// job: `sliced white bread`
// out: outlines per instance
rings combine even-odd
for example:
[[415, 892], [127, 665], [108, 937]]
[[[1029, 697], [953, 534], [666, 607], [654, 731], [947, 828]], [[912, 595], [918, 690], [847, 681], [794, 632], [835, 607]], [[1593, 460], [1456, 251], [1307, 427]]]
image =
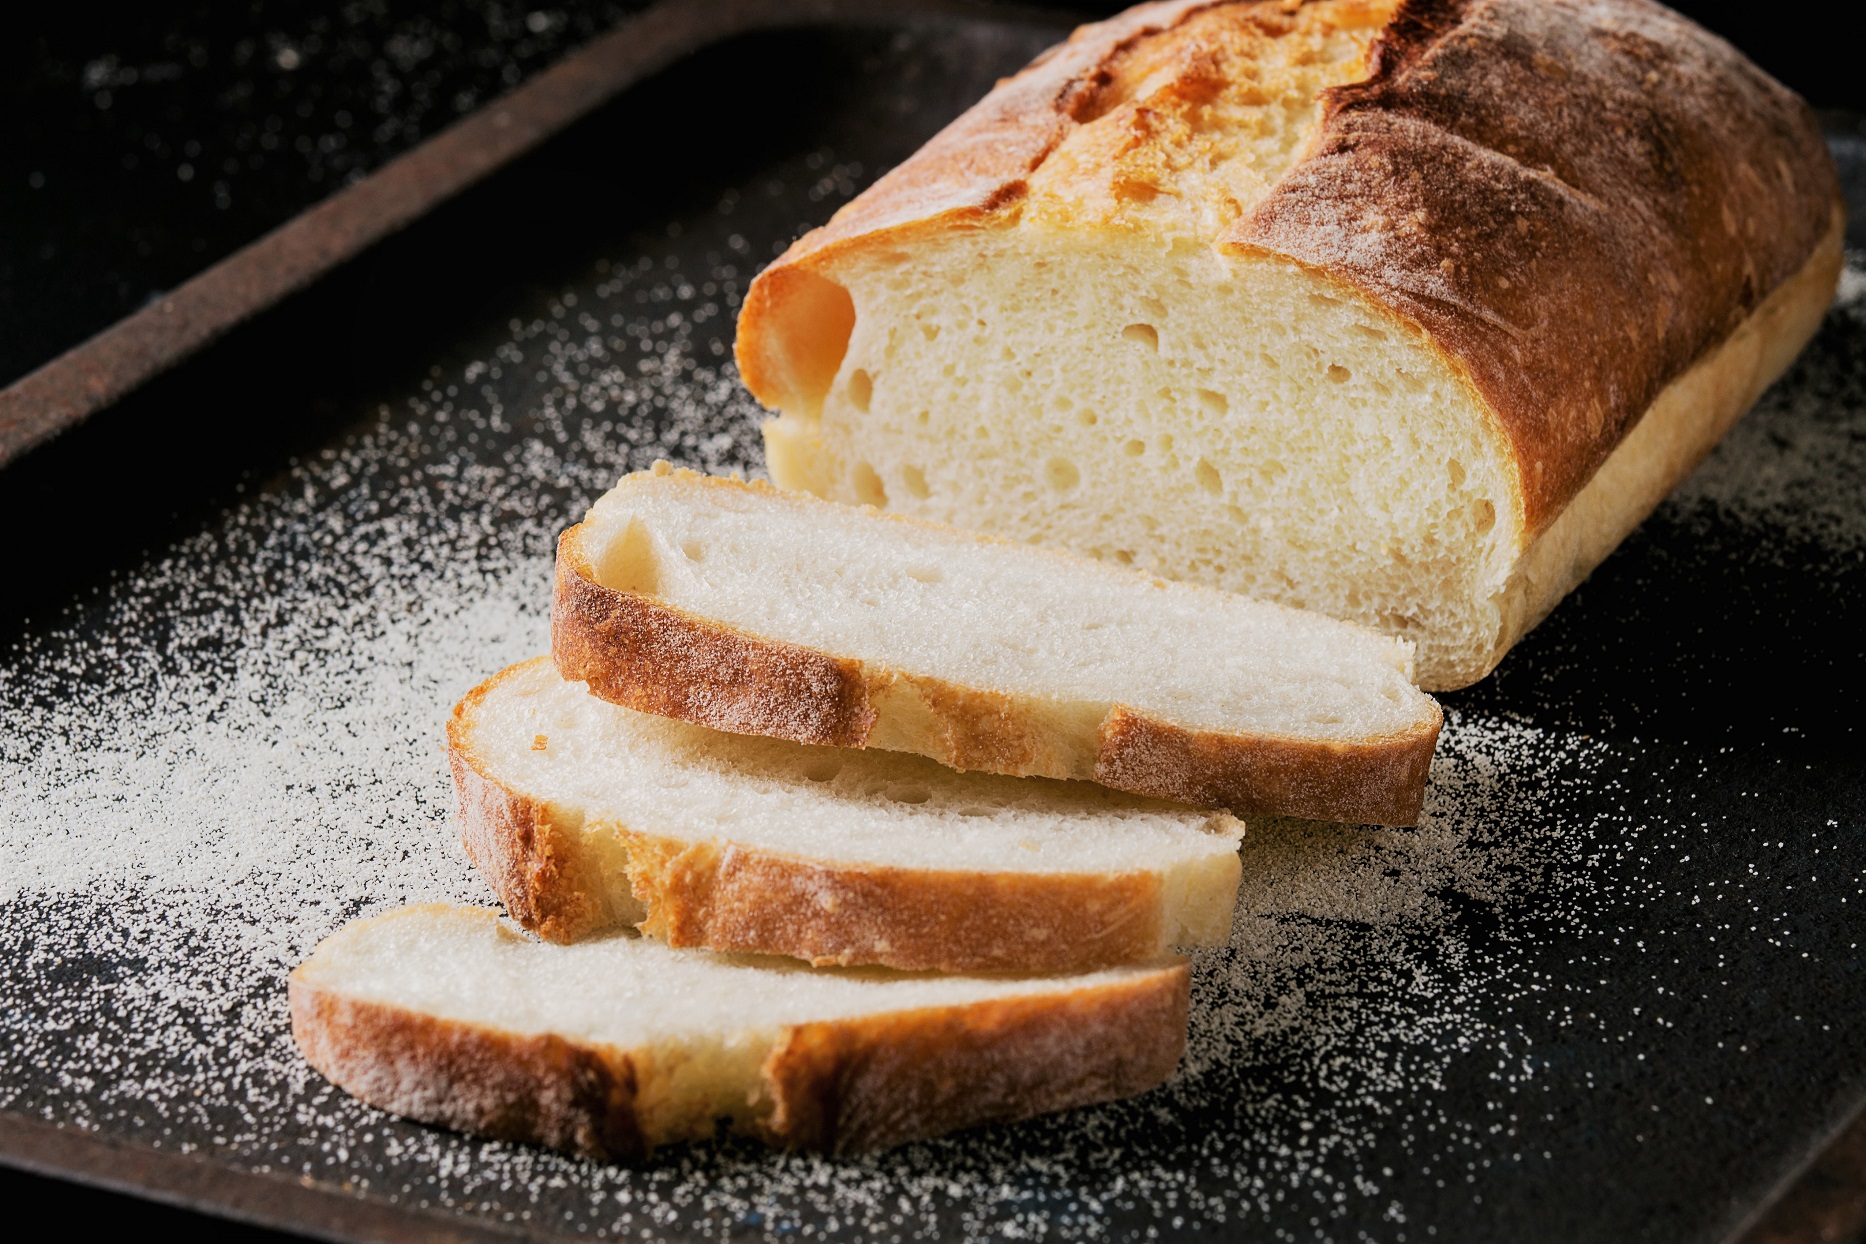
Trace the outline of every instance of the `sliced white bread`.
[[1160, 959], [1172, 946], [1222, 943], [1228, 934], [1239, 878], [1240, 823], [1226, 815], [1147, 800], [1089, 784], [961, 774], [915, 755], [818, 747], [721, 732], [627, 709], [596, 698], [541, 658], [507, 669], [463, 698], [449, 724], [450, 752], [465, 850], [517, 921], [549, 940], [568, 942], [625, 922], [676, 946], [792, 956], [817, 962], [976, 972], [1058, 973]]
[[1184, 1048], [1189, 971], [1176, 962], [1041, 979], [988, 979], [805, 967], [793, 961], [722, 957], [621, 934], [566, 947], [534, 942], [484, 909], [432, 905], [406, 908], [349, 925], [326, 939], [289, 979], [293, 1034], [307, 1061], [346, 1092], [394, 1114], [497, 1138], [537, 1143], [602, 1159], [640, 1159], [660, 1144], [713, 1137], [720, 1126], [782, 1146], [840, 1151], [881, 1147], [991, 1121], [1006, 1121], [1143, 1092], [1171, 1075]]
[[1114, 788], [1208, 807], [1400, 826], [1415, 823], [1442, 714], [1412, 683], [1412, 645], [1333, 619], [1046, 550], [749, 483], [671, 470], [665, 464], [624, 478], [559, 543], [552, 646], [558, 670], [615, 703], [720, 729], [820, 744], [917, 752], [959, 769], [1095, 781]]

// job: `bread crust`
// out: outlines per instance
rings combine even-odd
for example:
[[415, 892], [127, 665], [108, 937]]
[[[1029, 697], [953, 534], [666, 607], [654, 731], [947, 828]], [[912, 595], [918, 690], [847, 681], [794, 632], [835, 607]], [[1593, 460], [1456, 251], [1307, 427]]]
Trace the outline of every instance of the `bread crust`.
[[836, 866], [728, 844], [690, 843], [627, 832], [630, 884], [649, 912], [639, 929], [670, 944], [737, 952], [791, 955], [821, 965], [877, 964], [900, 969], [969, 973], [1065, 974], [1155, 959], [1167, 950], [1162, 888], [1158, 875], [1138, 872], [1105, 875], [952, 872], [873, 866]]
[[626, 1053], [592, 1047], [553, 1035], [523, 1035], [429, 1016], [406, 1008], [356, 999], [314, 985], [301, 978], [302, 968], [288, 980], [292, 1034], [307, 1063], [349, 1094], [391, 1113], [497, 1139], [542, 1145], [603, 1161], [639, 1161], [651, 1151], [637, 1107], [638, 1080], [633, 1059]]
[[[499, 683], [528, 669], [528, 662], [495, 676], [463, 698], [450, 719], [448, 735], [461, 838], [470, 860], [516, 922], [546, 940], [567, 944], [624, 922], [673, 946], [796, 957], [820, 965], [869, 965], [960, 973], [1066, 974], [1156, 959], [1167, 952], [1179, 922], [1172, 920], [1158, 873], [994, 873], [826, 863], [735, 844], [674, 838], [619, 824], [586, 825], [580, 809], [560, 809], [499, 779], [494, 762], [473, 745], [473, 715]], [[589, 833], [610, 833], [626, 856], [626, 894], [582, 845]]]
[[1496, 646], [1464, 681], [1473, 681], [1495, 667], [1514, 644], [1557, 605], [1699, 465], [1734, 424], [1787, 368], [1818, 328], [1827, 311], [1844, 264], [1844, 217], [1837, 212], [1831, 229], [1801, 270], [1777, 287], [1737, 330], [1668, 386], [1556, 520], [1531, 543], [1510, 578], [1502, 600], [1502, 623]]
[[[1172, 798], [1208, 808], [1401, 825], [1417, 823], [1429, 761], [1442, 725], [1442, 711], [1428, 700], [1430, 716], [1405, 736], [1346, 742], [1261, 733], [1195, 732], [1153, 719], [1141, 745], [1140, 713], [1117, 705], [1086, 731], [1036, 700], [905, 671], [755, 635], [595, 581], [583, 523], [560, 538], [552, 623], [552, 656], [561, 675], [611, 702], [728, 731], [855, 748], [873, 745], [916, 752], [962, 770], [1092, 781], [1134, 793]], [[679, 473], [710, 487], [777, 493], [767, 485]], [[887, 521], [919, 522], [887, 514]]]
[[1189, 1005], [1190, 967], [1183, 964], [1134, 980], [1070, 994], [1006, 999], [966, 1007], [905, 1012], [836, 1023], [799, 1025], [773, 1050], [762, 1070], [774, 1104], [765, 1127], [768, 1140], [787, 1147], [842, 1152], [870, 1150], [990, 1122], [1004, 1122], [1143, 1093], [1170, 1078], [1184, 1051]]
[[1097, 94], [1112, 80], [1111, 65], [1126, 47], [1225, 0], [1165, 0], [1138, 6], [1108, 20], [1081, 27], [996, 88], [832, 217], [829, 223], [803, 235], [753, 281], [739, 315], [734, 360], [748, 389], [769, 407], [808, 404], [808, 396], [797, 392], [796, 380], [803, 371], [779, 325], [792, 311], [791, 299], [801, 283], [791, 273], [820, 271], [843, 248], [885, 244], [917, 233], [1009, 222], [1029, 190], [1027, 179], [1093, 107]]
[[1724, 339], [1808, 259], [1829, 229], [1839, 189], [1833, 165], [1810, 108], [1723, 41], [1649, 0], [1407, 0], [1374, 46], [1366, 80], [1326, 91], [1322, 127], [1306, 157], [1220, 241], [1222, 247], [1273, 252], [1341, 280], [1420, 328], [1470, 379], [1500, 426], [1516, 471], [1526, 533], [1544, 530], [1586, 483], [1666, 385]]
[[470, 718], [509, 670], [470, 691], [454, 709], [448, 724], [448, 755], [462, 845], [472, 864], [518, 923], [548, 940], [568, 943], [615, 922], [598, 867], [583, 854], [577, 834], [548, 805], [497, 780], [471, 746]]
[[1185, 728], [1118, 705], [1103, 723], [1095, 779], [1116, 788], [1197, 805], [1227, 807], [1240, 815], [1266, 813], [1309, 819], [1410, 826], [1419, 820], [1428, 770], [1442, 723], [1441, 714], [1409, 732], [1354, 745], [1352, 758], [1333, 765], [1317, 758], [1317, 749], [1343, 746], [1304, 740], [1261, 740], [1249, 749], [1234, 746], [1230, 735]]
[[[732, 1125], [775, 1146], [841, 1152], [884, 1147], [989, 1122], [1004, 1122], [1144, 1092], [1170, 1077], [1184, 1049], [1190, 968], [1179, 962], [1129, 978], [1064, 992], [791, 1026], [780, 1033], [749, 1092], [755, 1109]], [[660, 1144], [710, 1138], [714, 1121], [677, 1108], [663, 1111], [676, 1130], [661, 1135], [642, 1103], [657, 1096], [679, 1106], [678, 1083], [658, 1083], [654, 1051], [617, 1049], [548, 1034], [528, 1035], [355, 998], [309, 981], [302, 965], [288, 981], [293, 1038], [309, 1064], [350, 1095], [399, 1116], [499, 1139], [541, 1145], [604, 1161], [641, 1162]]]
[[875, 721], [859, 664], [803, 647], [760, 638], [686, 613], [646, 596], [610, 590], [597, 585], [579, 525], [564, 532], [559, 541], [552, 615], [552, 656], [565, 679], [586, 682], [600, 697], [638, 711], [673, 717], [729, 732], [759, 734], [819, 745], [862, 746]]

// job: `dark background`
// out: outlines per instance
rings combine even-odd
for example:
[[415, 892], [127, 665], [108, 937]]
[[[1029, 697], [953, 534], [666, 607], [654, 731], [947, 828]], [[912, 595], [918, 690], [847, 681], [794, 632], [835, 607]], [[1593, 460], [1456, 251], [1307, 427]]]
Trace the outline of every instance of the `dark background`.
[[[367, 174], [643, 6], [642, 0], [602, 0], [539, 6], [490, 0], [275, 0], [265, 3], [39, 5], [11, 13], [9, 37], [0, 47], [0, 223], [0, 384], [9, 383], [334, 191]], [[1821, 14], [1748, 0], [1698, 0], [1674, 5], [1727, 37], [1821, 110], [1866, 113], [1866, 75], [1858, 70], [1866, 6], [1844, 4]], [[184, 1233], [199, 1239], [286, 1239], [276, 1234], [0, 1167], [0, 1199], [10, 1221]], [[16, 525], [75, 473], [73, 458], [117, 446], [108, 412], [99, 423], [0, 470], [0, 520]], [[278, 314], [303, 320], [342, 305], [312, 299]], [[1118, 11], [1119, 3], [1044, 6], [1090, 17]], [[56, 595], [56, 574], [38, 589]]]

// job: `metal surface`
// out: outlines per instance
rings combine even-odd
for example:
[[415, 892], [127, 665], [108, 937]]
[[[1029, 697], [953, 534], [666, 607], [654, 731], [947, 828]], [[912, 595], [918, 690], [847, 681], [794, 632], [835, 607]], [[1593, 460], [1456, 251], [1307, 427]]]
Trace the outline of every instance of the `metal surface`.
[[[664, 0], [493, 103], [218, 263], [94, 337], [0, 390], [0, 465], [127, 394], [243, 321], [344, 263], [606, 102], [628, 86], [704, 44], [763, 27], [884, 16], [862, 0]], [[896, 15], [961, 10], [961, 5], [918, 0], [891, 8]]]
[[1832, 1244], [1866, 1239], [1866, 1107], [1861, 1108], [1826, 1143], [1810, 1153], [1805, 1164], [1788, 1179], [1778, 1193], [1762, 1204], [1732, 1239], [1732, 1244]]
[[[1866, 1092], [1866, 824], [1855, 687], [1866, 632], [1866, 273], [1806, 356], [1714, 456], [1488, 683], [1446, 698], [1449, 723], [1426, 826], [1412, 834], [1274, 823], [1253, 824], [1231, 946], [1198, 957], [1191, 1053], [1180, 1077], [1142, 1099], [864, 1158], [783, 1157], [734, 1144], [691, 1146], [638, 1170], [601, 1167], [389, 1120], [354, 1104], [296, 1062], [284, 1027], [282, 973], [325, 931], [364, 911], [429, 897], [485, 901], [446, 826], [438, 731], [448, 705], [476, 679], [542, 645], [552, 539], [620, 471], [665, 456], [712, 469], [757, 466], [756, 412], [726, 360], [744, 280], [775, 251], [1057, 32], [978, 19], [906, 22], [895, 32], [748, 36], [676, 66], [358, 262], [357, 304], [375, 308], [368, 333], [314, 331], [341, 299], [273, 334], [271, 315], [134, 398], [137, 421], [164, 422], [183, 470], [190, 430], [256, 402], [326, 410], [314, 444], [255, 456], [250, 480], [144, 548], [136, 523], [88, 519], [55, 600], [8, 604], [0, 654], [0, 1158], [335, 1238], [1109, 1236], [1514, 1241], [1820, 1239], [1836, 1216], [1778, 1220], [1835, 1177]], [[397, 371], [339, 384], [348, 354], [397, 319], [444, 324]], [[0, 476], [0, 491], [81, 496], [100, 468], [83, 454], [34, 458], [52, 478]], [[584, 188], [615, 205], [578, 213], [525, 201]], [[108, 453], [111, 417], [80, 431], [92, 459]], [[481, 304], [453, 307], [460, 279], [496, 285]]]
[[31, 1171], [79, 1181], [255, 1225], [285, 1228], [339, 1240], [420, 1240], [446, 1244], [490, 1244], [526, 1238], [523, 1232], [436, 1212], [389, 1206], [360, 1195], [355, 1188], [238, 1170], [212, 1159], [182, 1154], [8, 1115], [0, 1125], [0, 1161]]

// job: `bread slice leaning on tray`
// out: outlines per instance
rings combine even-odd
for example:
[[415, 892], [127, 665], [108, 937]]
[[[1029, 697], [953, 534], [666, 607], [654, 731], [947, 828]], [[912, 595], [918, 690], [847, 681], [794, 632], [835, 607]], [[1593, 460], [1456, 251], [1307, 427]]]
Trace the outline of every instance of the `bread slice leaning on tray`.
[[1012, 77], [758, 276], [741, 310], [736, 354], [746, 385], [781, 417], [766, 426], [769, 471], [778, 484], [1098, 556], [1363, 623], [1417, 643], [1421, 686], [1448, 690], [1480, 679], [1684, 477], [1805, 345], [1830, 303], [1842, 264], [1842, 210], [1832, 161], [1808, 106], [1716, 36], [1649, 0], [1336, 0], [1224, 4], [1198, 1], [1145, 5], [1077, 33]]
[[467, 695], [449, 721], [449, 745], [466, 853], [518, 922], [549, 940], [567, 942], [623, 924], [675, 945], [917, 970], [1046, 974], [1158, 960], [1174, 947], [1223, 943], [1229, 933], [1240, 873], [1237, 849], [1244, 827], [1230, 816], [1147, 800], [1092, 785], [961, 774], [914, 755], [817, 747], [717, 731], [616, 706], [565, 680], [544, 657], [506, 670]]
[[327, 938], [289, 980], [293, 1035], [310, 1064], [347, 1092], [394, 1114], [502, 1139], [536, 1143], [601, 1159], [640, 1159], [662, 1143], [711, 1138], [722, 1128], [784, 1147], [840, 1151], [868, 1149], [1144, 1092], [1172, 1074], [1185, 1044], [1189, 978], [1184, 962], [1167, 962], [1050, 978], [982, 978], [814, 968], [792, 962], [735, 958], [678, 950], [626, 933], [567, 946], [536, 943], [483, 908], [410, 907], [353, 923]]
[[660, 465], [625, 478], [560, 539], [551, 645], [558, 671], [617, 704], [727, 730], [810, 743], [916, 752], [962, 770], [1089, 780], [1130, 792], [1237, 811], [1396, 825], [1416, 822], [1442, 713], [1412, 682], [1411, 645], [1335, 620], [1048, 550]]

